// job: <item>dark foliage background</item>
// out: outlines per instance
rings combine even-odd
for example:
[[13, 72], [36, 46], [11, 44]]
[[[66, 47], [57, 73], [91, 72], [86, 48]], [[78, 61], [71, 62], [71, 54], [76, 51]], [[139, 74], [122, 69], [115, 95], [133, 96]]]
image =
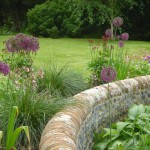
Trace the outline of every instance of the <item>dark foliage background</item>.
[[110, 26], [110, 20], [114, 17], [118, 16], [123, 17], [125, 23], [124, 27], [125, 31], [129, 32], [130, 36], [130, 39], [139, 40], [150, 40], [150, 34], [150, 1], [148, 0], [108, 0], [106, 1], [100, 0], [43, 0], [0, 0], [0, 23], [1, 35], [4, 31], [17, 32], [28, 32], [31, 34], [38, 36], [50, 37], [54, 38], [63, 37], [101, 37], [104, 33], [104, 29], [109, 28]]

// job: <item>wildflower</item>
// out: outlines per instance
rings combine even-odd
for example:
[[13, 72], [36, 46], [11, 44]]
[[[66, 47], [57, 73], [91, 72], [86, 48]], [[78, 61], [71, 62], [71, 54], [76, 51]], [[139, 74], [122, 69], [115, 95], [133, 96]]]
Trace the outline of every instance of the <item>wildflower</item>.
[[128, 33], [125, 33], [121, 34], [121, 39], [124, 40], [128, 40], [129, 38], [129, 34]]
[[149, 62], [147, 63], [150, 63], [150, 55], [146, 55], [148, 56], [144, 56], [144, 60]]
[[26, 72], [30, 72], [30, 70], [27, 66], [25, 69]]
[[44, 72], [40, 69], [38, 72], [38, 77], [42, 79], [44, 76]]
[[113, 19], [113, 25], [116, 27], [121, 27], [123, 23], [123, 19], [121, 17], [117, 17]]
[[0, 61], [0, 73], [3, 73], [5, 77], [10, 71], [10, 67], [5, 63]]
[[39, 44], [37, 38], [36, 38], [32, 36], [28, 36], [20, 33], [21, 34], [16, 35], [16, 37], [14, 37], [20, 41], [20, 47], [23, 51], [24, 50], [28, 52], [33, 51], [31, 52], [36, 52], [39, 48]]
[[107, 37], [111, 37], [112, 36], [112, 32], [111, 29], [107, 29], [105, 32], [105, 34]]
[[118, 43], [119, 48], [120, 47], [123, 47], [124, 45], [123, 41], [120, 40]]
[[102, 36], [103, 43], [104, 42], [106, 42], [110, 39], [106, 36]]
[[19, 51], [20, 49], [18, 42], [19, 43], [14, 37], [10, 38], [6, 41], [6, 49], [9, 51], [7, 52], [11, 52], [14, 53]]
[[101, 72], [101, 79], [105, 82], [112, 82], [116, 77], [116, 73], [115, 69], [114, 69], [111, 67], [105, 67], [107, 68], [103, 68]]

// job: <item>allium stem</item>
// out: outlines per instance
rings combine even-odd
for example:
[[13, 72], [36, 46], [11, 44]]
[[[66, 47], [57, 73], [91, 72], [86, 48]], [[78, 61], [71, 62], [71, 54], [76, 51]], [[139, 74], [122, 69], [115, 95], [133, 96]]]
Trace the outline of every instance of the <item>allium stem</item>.
[[111, 120], [111, 106], [110, 95], [109, 82], [108, 83], [108, 97], [107, 95], [109, 102], [109, 120], [110, 132], [110, 140], [112, 143], [111, 138], [111, 123], [112, 125]]

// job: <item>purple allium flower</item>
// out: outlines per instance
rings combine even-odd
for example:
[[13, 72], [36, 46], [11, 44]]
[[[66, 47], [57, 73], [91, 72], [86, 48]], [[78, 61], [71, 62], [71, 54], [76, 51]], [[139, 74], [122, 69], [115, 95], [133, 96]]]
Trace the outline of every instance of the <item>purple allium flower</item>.
[[129, 34], [128, 33], [125, 33], [121, 34], [121, 39], [124, 40], [128, 40], [129, 38]]
[[36, 52], [39, 48], [39, 43], [37, 39], [38, 38], [36, 38], [32, 36], [28, 36], [24, 34], [20, 33], [18, 34], [14, 37], [11, 38], [6, 41], [6, 47], [9, 52], [19, 52], [21, 50], [28, 52]]
[[102, 69], [101, 74], [101, 79], [106, 82], [112, 82], [116, 77], [116, 73], [115, 69], [114, 69], [111, 67], [106, 67]]
[[9, 52], [13, 52], [11, 53], [18, 52], [20, 50], [19, 43], [14, 37], [9, 38], [6, 42], [6, 48], [8, 51]]
[[124, 47], [124, 45], [123, 41], [120, 40], [118, 43], [119, 48], [120, 47]]
[[111, 37], [112, 33], [111, 29], [107, 29], [105, 32], [105, 34], [107, 37]]
[[3, 73], [5, 77], [10, 71], [10, 67], [5, 63], [0, 61], [0, 73]]
[[121, 27], [123, 23], [123, 19], [121, 17], [117, 17], [113, 19], [113, 23], [115, 27]]

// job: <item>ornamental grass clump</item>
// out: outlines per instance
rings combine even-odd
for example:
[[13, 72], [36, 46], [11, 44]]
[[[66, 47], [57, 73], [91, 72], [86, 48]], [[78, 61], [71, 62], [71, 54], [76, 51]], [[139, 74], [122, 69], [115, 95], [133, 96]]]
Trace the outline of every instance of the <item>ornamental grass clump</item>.
[[37, 88], [38, 92], [42, 92], [44, 91], [50, 94], [52, 98], [53, 97], [69, 97], [74, 95], [86, 89], [87, 87], [87, 86], [83, 77], [82, 76], [82, 75], [71, 69], [70, 68], [70, 67], [65, 65], [61, 66], [59, 66], [55, 63], [51, 62], [50, 63], [45, 66], [47, 67], [43, 67], [41, 68], [46, 68], [48, 69], [43, 69], [43, 78], [38, 78], [37, 83]]

